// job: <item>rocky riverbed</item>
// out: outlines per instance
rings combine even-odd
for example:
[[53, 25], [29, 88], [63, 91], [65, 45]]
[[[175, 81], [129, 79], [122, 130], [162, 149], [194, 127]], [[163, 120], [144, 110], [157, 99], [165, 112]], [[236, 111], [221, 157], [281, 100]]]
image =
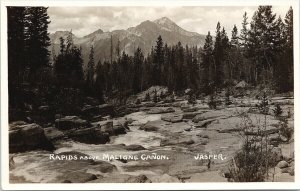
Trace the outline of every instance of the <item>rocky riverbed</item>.
[[[216, 109], [209, 109], [206, 100], [197, 100], [197, 104], [190, 104], [183, 100], [179, 99], [172, 103], [159, 102], [159, 103], [146, 102], [128, 105], [122, 117], [118, 117], [114, 115], [109, 105], [91, 106], [82, 109], [85, 114], [82, 118], [77, 116], [56, 116], [56, 120], [47, 127], [40, 127], [36, 124], [30, 124], [23, 122], [15, 122], [10, 125], [10, 183], [32, 182], [57, 183], [99, 183], [116, 182], [121, 183], [136, 182], [140, 183], [157, 182], [227, 182], [228, 162], [241, 147], [243, 143], [240, 135], [241, 113], [247, 113], [253, 121], [263, 119], [263, 115], [252, 109], [257, 104], [257, 100], [249, 98], [234, 99], [233, 104], [226, 106], [220, 106]], [[266, 133], [274, 137], [274, 147], [278, 155], [278, 164], [273, 172], [274, 176], [266, 181], [294, 181], [293, 169], [294, 165], [293, 148], [293, 138], [288, 142], [276, 139], [278, 133], [276, 125], [280, 121], [270, 113], [266, 116], [267, 122]], [[270, 105], [271, 109], [277, 103], [281, 105], [284, 117], [293, 111], [293, 97], [272, 97]], [[288, 119], [288, 125], [293, 127], [293, 114]], [[106, 113], [110, 116], [99, 116], [98, 113]]]

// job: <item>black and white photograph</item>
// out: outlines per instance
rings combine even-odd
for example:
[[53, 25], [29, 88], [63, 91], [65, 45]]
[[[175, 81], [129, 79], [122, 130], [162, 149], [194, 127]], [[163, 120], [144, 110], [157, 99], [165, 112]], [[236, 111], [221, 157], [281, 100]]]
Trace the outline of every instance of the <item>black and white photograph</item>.
[[6, 147], [2, 147], [2, 161], [7, 171], [2, 176], [2, 181], [7, 180], [9, 185], [45, 185], [45, 190], [48, 183], [63, 185], [97, 185], [100, 190], [103, 183], [180, 183], [185, 186], [191, 183], [222, 183], [226, 185], [238, 183], [296, 183], [295, 154], [296, 150], [295, 117], [294, 96], [296, 87], [295, 68], [299, 57], [295, 62], [295, 45], [299, 39], [299, 6], [296, 1], [280, 1], [280, 4], [266, 1], [254, 4], [221, 4], [205, 5], [186, 3], [173, 4], [142, 5], [109, 3], [90, 6], [82, 4], [78, 5], [54, 3], [17, 4], [6, 1], [1, 7], [2, 17], [1, 28], [1, 89], [6, 91], [7, 97], [4, 101], [1, 93], [1, 138], [6, 136]]

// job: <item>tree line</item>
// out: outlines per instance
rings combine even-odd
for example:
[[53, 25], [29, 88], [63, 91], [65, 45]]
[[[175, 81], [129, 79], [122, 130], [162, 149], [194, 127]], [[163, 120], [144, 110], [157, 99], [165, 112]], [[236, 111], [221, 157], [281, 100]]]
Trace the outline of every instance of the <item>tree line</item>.
[[50, 66], [48, 46], [50, 46], [50, 40], [48, 30], [48, 25], [50, 22], [46, 7], [7, 7], [8, 31], [7, 30], [8, 38], [8, 73], [9, 83], [19, 84], [25, 81], [35, 82], [37, 75], [42, 73], [46, 69]]
[[181, 93], [189, 87], [199, 93], [209, 94], [216, 90], [232, 85], [242, 80], [254, 86], [261, 85], [267, 85], [280, 92], [293, 91], [293, 8], [289, 9], [284, 19], [277, 17], [272, 11], [272, 6], [259, 6], [250, 22], [246, 12], [243, 16], [242, 27], [239, 31], [235, 25], [232, 30], [230, 39], [221, 23], [217, 23], [215, 34], [207, 33], [204, 47], [190, 47], [179, 42], [175, 45], [169, 45], [163, 41], [162, 37], [158, 36], [156, 44], [146, 56], [138, 46], [133, 55], [129, 55], [124, 52], [119, 53], [120, 47], [116, 48], [118, 53], [117, 59], [108, 61], [95, 56], [94, 47], [90, 47], [89, 61], [84, 71], [83, 66], [83, 61], [80, 48], [74, 44], [71, 31], [66, 39], [60, 38], [60, 49], [59, 54], [53, 56], [53, 64], [50, 66], [48, 47], [50, 43], [48, 30], [49, 18], [46, 7], [8, 7], [8, 59], [9, 83], [22, 83], [25, 79], [35, 83], [39, 76], [45, 76], [43, 72], [52, 74], [51, 82], [56, 81], [58, 86], [76, 88], [84, 90], [87, 94], [102, 99], [104, 95], [108, 97], [116, 94], [121, 97], [140, 92], [154, 85], [168, 86], [169, 92]]

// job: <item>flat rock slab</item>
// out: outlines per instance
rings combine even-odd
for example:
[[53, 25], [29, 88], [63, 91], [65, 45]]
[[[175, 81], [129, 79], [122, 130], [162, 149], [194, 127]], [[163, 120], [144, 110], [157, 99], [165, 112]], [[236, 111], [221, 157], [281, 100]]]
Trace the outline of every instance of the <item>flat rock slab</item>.
[[205, 112], [201, 112], [195, 111], [197, 112], [184, 112], [183, 115], [183, 119], [192, 119], [196, 116]]
[[174, 109], [170, 107], [171, 108], [165, 108], [161, 107], [163, 108], [155, 107], [157, 108], [153, 108], [146, 112], [146, 113], [151, 114], [159, 114], [168, 113], [172, 113], [176, 111]]
[[168, 114], [164, 115], [160, 118], [164, 121], [175, 123], [182, 122], [183, 118], [183, 115], [179, 114]]
[[157, 131], [165, 128], [166, 122], [165, 122], [161, 120], [156, 120], [158, 121], [149, 121], [145, 124], [143, 125], [139, 128], [140, 130], [149, 131]]
[[206, 128], [208, 124], [209, 124], [217, 120], [218, 119], [212, 118], [214, 119], [209, 119], [201, 121], [200, 121], [193, 126], [196, 128]]
[[190, 145], [195, 143], [196, 142], [192, 139], [187, 137], [183, 137], [183, 138], [174, 139], [170, 139], [162, 140], [161, 142], [161, 146], [174, 145]]

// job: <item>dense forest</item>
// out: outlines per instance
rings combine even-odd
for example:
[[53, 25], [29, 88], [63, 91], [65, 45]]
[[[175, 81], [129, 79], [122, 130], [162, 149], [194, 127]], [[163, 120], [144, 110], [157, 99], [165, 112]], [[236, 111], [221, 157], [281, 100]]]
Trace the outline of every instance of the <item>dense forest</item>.
[[[111, 47], [111, 52], [116, 52], [117, 60], [104, 61], [95, 55], [93, 47], [90, 47], [88, 66], [83, 69], [83, 59], [81, 53], [81, 48], [74, 44], [71, 33], [66, 39], [60, 38], [60, 52], [51, 59], [49, 51], [50, 42], [48, 28], [50, 21], [46, 7], [8, 7], [8, 67], [10, 106], [17, 106], [22, 105], [22, 93], [20, 89], [24, 89], [24, 84], [29, 84], [40, 89], [46, 89], [58, 98], [61, 93], [68, 97], [75, 92], [103, 100], [115, 96], [122, 98], [142, 91], [154, 85], [167, 86], [170, 93], [180, 94], [189, 87], [197, 95], [203, 94], [207, 95], [219, 90], [233, 85], [242, 80], [253, 86], [263, 85], [271, 88], [280, 93], [293, 90], [293, 11], [291, 7], [283, 19], [272, 12], [272, 6], [259, 6], [250, 20], [247, 13], [243, 14], [242, 27], [239, 31], [235, 25], [230, 33], [218, 22], [214, 33], [208, 32], [205, 41], [204, 47], [190, 47], [179, 42], [175, 45], [167, 45], [159, 35], [154, 47], [148, 55], [144, 55], [140, 48], [136, 48], [134, 55], [129, 55], [124, 52], [120, 52], [120, 47]], [[55, 87], [55, 91], [50, 91], [49, 86]]]

